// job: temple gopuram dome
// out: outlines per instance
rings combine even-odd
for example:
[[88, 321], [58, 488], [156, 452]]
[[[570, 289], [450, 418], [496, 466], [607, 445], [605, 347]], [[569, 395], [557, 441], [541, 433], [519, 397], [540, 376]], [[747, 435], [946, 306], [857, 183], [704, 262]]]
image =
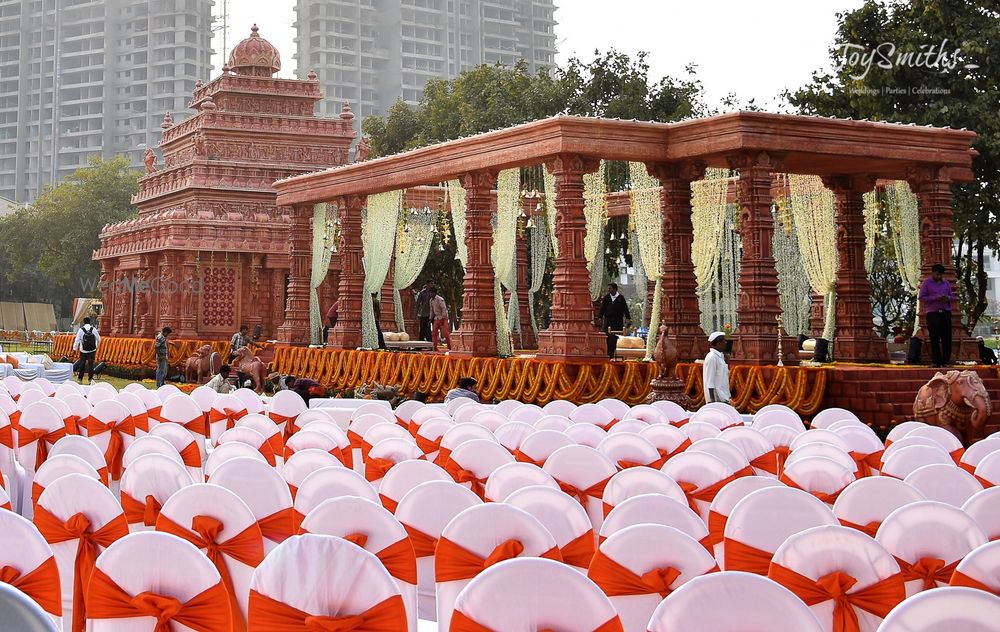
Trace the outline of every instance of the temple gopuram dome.
[[263, 77], [270, 77], [281, 69], [280, 55], [277, 49], [269, 42], [258, 34], [258, 28], [255, 23], [251, 30], [251, 35], [238, 44], [232, 51], [227, 65], [233, 73], [240, 75]]

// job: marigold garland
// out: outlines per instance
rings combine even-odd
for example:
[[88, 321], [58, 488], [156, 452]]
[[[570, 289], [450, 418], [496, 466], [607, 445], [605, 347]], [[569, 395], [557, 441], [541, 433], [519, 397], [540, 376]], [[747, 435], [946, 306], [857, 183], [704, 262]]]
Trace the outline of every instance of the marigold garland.
[[[105, 362], [109, 365], [133, 369], [137, 368], [156, 369], [156, 357], [153, 338], [128, 338], [103, 336], [97, 353], [96, 362]], [[230, 355], [230, 341], [182, 340], [173, 340], [169, 351], [168, 362], [172, 367], [182, 366], [188, 358], [194, 355], [200, 347], [207, 344], [217, 353], [224, 358]], [[54, 338], [51, 356], [57, 358], [64, 356], [73, 359], [78, 358], [78, 353], [71, 350], [75, 337], [69, 334], [60, 334]]]

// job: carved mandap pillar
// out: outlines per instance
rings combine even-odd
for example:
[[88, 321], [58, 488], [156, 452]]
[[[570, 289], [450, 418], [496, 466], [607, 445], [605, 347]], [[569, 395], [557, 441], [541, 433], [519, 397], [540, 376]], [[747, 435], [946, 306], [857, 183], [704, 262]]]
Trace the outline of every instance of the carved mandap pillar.
[[[772, 250], [774, 223], [771, 213], [771, 174], [779, 166], [775, 157], [765, 152], [748, 152], [729, 156], [729, 165], [740, 173], [737, 182], [740, 210], [740, 229], [743, 250], [739, 280], [739, 327], [735, 337], [733, 357], [736, 362], [748, 364], [771, 364], [776, 362], [779, 337], [776, 318], [781, 312], [778, 290], [778, 277]], [[796, 359], [797, 343], [782, 333], [780, 336], [785, 359]]]
[[864, 203], [863, 195], [875, 187], [874, 177], [854, 175], [823, 177], [824, 185], [833, 191], [836, 201], [836, 236], [839, 262], [836, 287], [837, 297], [835, 310], [836, 325], [833, 354], [837, 361], [850, 362], [888, 362], [888, 351], [885, 341], [877, 336], [873, 327], [873, 311], [871, 303], [871, 288], [865, 265]]
[[546, 167], [556, 178], [556, 234], [559, 246], [559, 255], [556, 259], [553, 277], [553, 290], [550, 327], [539, 334], [538, 357], [548, 359], [607, 359], [606, 337], [594, 327], [592, 306], [589, 288], [590, 277], [584, 254], [586, 223], [584, 214], [583, 175], [599, 169], [599, 160], [576, 155], [560, 154], [545, 161]]
[[140, 255], [140, 267], [137, 272], [136, 285], [136, 323], [135, 334], [140, 337], [149, 338], [154, 336], [153, 330], [158, 301], [161, 299], [159, 285], [154, 280], [154, 271], [157, 267], [155, 255]]
[[349, 196], [338, 199], [339, 215], [341, 223], [338, 250], [341, 268], [337, 293], [339, 302], [337, 326], [329, 331], [327, 344], [335, 348], [356, 350], [361, 344], [361, 297], [364, 290], [364, 272], [362, 262], [361, 216], [367, 201], [366, 196]]
[[494, 170], [483, 170], [460, 175], [460, 182], [466, 193], [466, 229], [465, 238], [468, 254], [463, 283], [463, 299], [461, 327], [453, 336], [453, 354], [461, 356], [492, 357], [497, 355], [494, 291], [495, 276], [490, 253], [492, 239], [491, 216], [492, 192], [496, 185], [498, 172]]
[[311, 250], [312, 240], [311, 227], [313, 212], [312, 205], [297, 205], [291, 208], [292, 224], [289, 230], [289, 252], [290, 272], [283, 324], [278, 328], [278, 341], [285, 344], [306, 345], [310, 344], [310, 312], [309, 308], [311, 273]]
[[198, 338], [198, 307], [200, 296], [205, 290], [204, 278], [201, 272], [199, 253], [185, 251], [181, 255], [180, 277], [178, 283], [178, 290], [180, 302], [177, 320], [173, 328], [177, 337], [182, 338]]
[[[379, 292], [380, 312], [380, 326], [383, 332], [398, 332], [398, 327], [395, 318], [393, 295], [395, 254], [395, 246], [390, 256], [390, 261], [386, 278]], [[404, 288], [401, 294], [406, 291]]]
[[263, 256], [258, 253], [250, 253], [248, 275], [241, 277], [246, 287], [247, 309], [243, 322], [247, 325], [251, 335], [259, 325], [263, 329], [264, 316], [262, 312], [263, 304], [261, 297], [261, 285], [264, 281], [260, 278], [263, 268]]
[[518, 301], [521, 327], [521, 335], [514, 334], [514, 340], [520, 349], [537, 349], [537, 340], [531, 325], [529, 309], [528, 309], [530, 278], [529, 270], [530, 264], [527, 249], [527, 239], [519, 236], [517, 242], [515, 265], [516, 265]]
[[654, 309], [661, 309], [660, 325], [666, 325], [668, 337], [673, 340], [677, 350], [679, 361], [692, 361], [707, 354], [707, 340], [701, 328], [696, 279], [691, 256], [693, 233], [691, 198], [691, 182], [704, 176], [705, 164], [701, 162], [684, 163], [664, 163], [648, 164], [647, 169], [661, 183], [661, 229], [665, 255], [662, 271], [661, 305], [653, 305], [652, 292], [649, 296], [650, 319]]
[[[939, 263], [945, 267], [944, 278], [949, 280], [954, 294], [959, 295], [953, 253], [954, 236], [951, 181], [947, 168], [940, 166], [922, 166], [908, 169], [907, 180], [918, 198], [920, 240], [921, 244], [921, 280], [930, 277], [932, 266]], [[956, 307], [952, 313], [952, 361], [978, 359], [978, 352], [976, 343], [963, 327], [961, 310]], [[919, 336], [929, 342], [925, 316], [921, 313]], [[928, 358], [930, 354], [929, 344], [923, 346], [923, 355]]]

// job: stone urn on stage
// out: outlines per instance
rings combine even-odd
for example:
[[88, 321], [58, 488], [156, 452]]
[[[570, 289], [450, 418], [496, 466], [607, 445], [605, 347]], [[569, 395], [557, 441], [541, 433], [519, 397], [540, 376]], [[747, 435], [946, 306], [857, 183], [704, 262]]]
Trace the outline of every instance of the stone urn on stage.
[[666, 325], [660, 325], [657, 335], [656, 345], [653, 352], [653, 358], [659, 368], [659, 374], [651, 381], [651, 390], [646, 399], [646, 404], [658, 401], [670, 401], [676, 403], [685, 410], [689, 409], [691, 402], [684, 389], [684, 382], [676, 377], [676, 369], [678, 354], [676, 346], [672, 340], [668, 337]]

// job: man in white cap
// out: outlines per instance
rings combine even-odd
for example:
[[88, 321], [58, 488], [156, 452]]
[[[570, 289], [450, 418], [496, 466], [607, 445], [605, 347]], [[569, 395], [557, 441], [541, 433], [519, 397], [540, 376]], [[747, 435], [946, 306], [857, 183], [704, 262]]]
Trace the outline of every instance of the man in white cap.
[[731, 398], [729, 387], [729, 370], [724, 353], [726, 342], [726, 333], [717, 331], [709, 335], [710, 349], [704, 361], [703, 368], [703, 380], [706, 403], [714, 402], [729, 403]]

